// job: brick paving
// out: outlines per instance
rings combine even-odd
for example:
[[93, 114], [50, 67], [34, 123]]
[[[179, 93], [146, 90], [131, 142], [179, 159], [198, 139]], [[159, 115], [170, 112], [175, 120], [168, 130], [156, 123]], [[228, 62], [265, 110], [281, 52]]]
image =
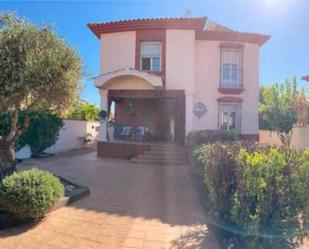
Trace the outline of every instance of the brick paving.
[[108, 159], [97, 159], [94, 152], [87, 152], [78, 151], [58, 155], [52, 158], [37, 160], [27, 160], [19, 167], [38, 167], [55, 173], [90, 188], [91, 195], [73, 204], [54, 211], [38, 224], [32, 226], [28, 225], [0, 231], [0, 249], [44, 249], [48, 248], [59, 249], [137, 249], [218, 249], [214, 235], [207, 228], [202, 208], [195, 192], [191, 179], [188, 174], [188, 167], [183, 165], [167, 165], [163, 166], [157, 165], [131, 164], [124, 160]]

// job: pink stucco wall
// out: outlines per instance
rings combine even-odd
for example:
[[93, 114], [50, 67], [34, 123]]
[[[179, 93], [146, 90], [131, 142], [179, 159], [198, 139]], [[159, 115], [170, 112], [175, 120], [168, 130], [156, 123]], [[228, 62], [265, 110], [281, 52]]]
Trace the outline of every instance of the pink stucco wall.
[[196, 49], [195, 44], [195, 32], [192, 30], [167, 30], [166, 39], [166, 88], [169, 89], [185, 90], [186, 98], [186, 120], [185, 129], [187, 133], [193, 129], [193, 97], [195, 90], [195, 53]]
[[243, 99], [242, 110], [242, 116], [241, 133], [246, 134], [258, 134], [258, 102], [259, 80], [258, 70], [259, 68], [259, 49], [258, 45], [246, 43], [244, 50], [244, 64], [243, 68], [244, 84], [245, 91], [240, 94], [234, 95], [221, 94], [218, 90], [220, 78], [220, 41], [196, 41], [196, 83], [194, 97], [194, 103], [201, 102], [205, 104], [208, 110], [206, 114], [199, 119], [195, 115], [193, 122], [193, 130], [206, 129], [218, 129], [218, 105], [217, 98], [225, 96], [236, 96]]
[[122, 32], [102, 34], [101, 37], [101, 42], [100, 47], [101, 45], [100, 66], [100, 72], [101, 74], [120, 69], [126, 66], [133, 68], [135, 67], [135, 49], [136, 31], [131, 31], [129, 32]]

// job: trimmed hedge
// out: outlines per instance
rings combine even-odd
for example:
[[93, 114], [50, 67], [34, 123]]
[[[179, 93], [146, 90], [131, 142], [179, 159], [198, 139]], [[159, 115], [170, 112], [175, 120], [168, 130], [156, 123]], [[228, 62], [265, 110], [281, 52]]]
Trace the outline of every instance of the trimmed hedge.
[[23, 220], [32, 219], [41, 219], [45, 214], [64, 194], [64, 187], [58, 178], [48, 172], [37, 169], [32, 169], [24, 171], [17, 172], [5, 178], [0, 185], [0, 204], [16, 217]]
[[296, 150], [259, 145], [245, 146], [240, 143], [226, 144], [216, 142], [216, 143], [201, 146], [198, 160], [204, 167], [204, 181], [207, 191], [208, 204], [207, 213], [222, 233], [227, 248], [243, 248], [258, 249], [262, 248], [285, 249], [297, 247], [304, 237], [308, 236], [309, 222], [309, 150]]
[[220, 141], [222, 142], [227, 141], [234, 141], [238, 140], [236, 132], [232, 130], [201, 130], [199, 131], [193, 131], [189, 133], [186, 139], [186, 144], [189, 149], [189, 150], [193, 151], [196, 147], [201, 145], [215, 142]]

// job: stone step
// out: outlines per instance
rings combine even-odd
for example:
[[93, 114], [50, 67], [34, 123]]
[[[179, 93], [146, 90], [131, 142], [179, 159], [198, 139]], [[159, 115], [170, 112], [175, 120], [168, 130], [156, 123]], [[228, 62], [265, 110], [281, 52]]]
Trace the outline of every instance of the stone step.
[[148, 160], [142, 159], [134, 158], [129, 161], [130, 163], [143, 164], [149, 164], [166, 165], [187, 165], [187, 162], [183, 160]]
[[152, 161], [165, 162], [169, 163], [167, 162], [176, 162], [178, 163], [186, 161], [187, 163], [187, 159], [181, 158], [166, 158], [162, 157], [158, 158], [160, 157], [155, 158], [149, 157], [135, 157], [130, 160], [136, 160], [134, 159], [141, 161]]
[[167, 153], [171, 153], [175, 152], [182, 153], [185, 151], [183, 148], [171, 148], [160, 147], [156, 148], [151, 148], [150, 152], [151, 151], [154, 152]]
[[138, 156], [131, 159], [130, 161], [131, 163], [146, 164], [171, 165], [187, 165], [188, 163], [187, 153], [186, 152], [185, 147], [177, 144], [153, 144], [150, 151], [146, 151], [142, 154], [138, 155]]
[[151, 145], [151, 148], [154, 149], [160, 148], [175, 149], [180, 149], [184, 148], [184, 146], [175, 144], [155, 144]]
[[146, 151], [143, 153], [154, 154], [177, 154], [175, 155], [179, 154], [180, 155], [186, 153], [186, 151], [184, 150], [178, 150], [162, 149], [154, 149], [156, 150], [150, 149], [152, 150]]
[[141, 159], [165, 159], [169, 160], [170, 159], [183, 160], [187, 160], [187, 155], [185, 154], [166, 154], [158, 153], [160, 154], [154, 153], [145, 153], [137, 156], [136, 158]]

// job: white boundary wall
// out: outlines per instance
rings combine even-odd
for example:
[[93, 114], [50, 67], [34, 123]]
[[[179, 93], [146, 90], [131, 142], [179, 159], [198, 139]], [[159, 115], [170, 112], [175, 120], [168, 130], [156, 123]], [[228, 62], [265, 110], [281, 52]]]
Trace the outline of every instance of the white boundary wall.
[[[292, 147], [297, 148], [309, 148], [309, 126], [305, 127], [295, 127], [293, 130], [292, 140], [291, 143]], [[281, 143], [279, 138], [277, 134], [269, 131], [267, 130], [260, 130], [259, 133], [260, 138], [260, 142], [272, 145], [280, 145]]]
[[[51, 153], [57, 153], [67, 151], [69, 150], [82, 148], [84, 145], [83, 141], [87, 133], [92, 135], [88, 138], [91, 139], [91, 143], [95, 143], [98, 137], [99, 131], [99, 121], [90, 121], [70, 120], [66, 119], [62, 121], [64, 121], [64, 125], [59, 132], [59, 137], [55, 144], [44, 151]], [[15, 157], [20, 159], [29, 158], [31, 155], [31, 150], [29, 146], [26, 146], [20, 150], [16, 153]]]

